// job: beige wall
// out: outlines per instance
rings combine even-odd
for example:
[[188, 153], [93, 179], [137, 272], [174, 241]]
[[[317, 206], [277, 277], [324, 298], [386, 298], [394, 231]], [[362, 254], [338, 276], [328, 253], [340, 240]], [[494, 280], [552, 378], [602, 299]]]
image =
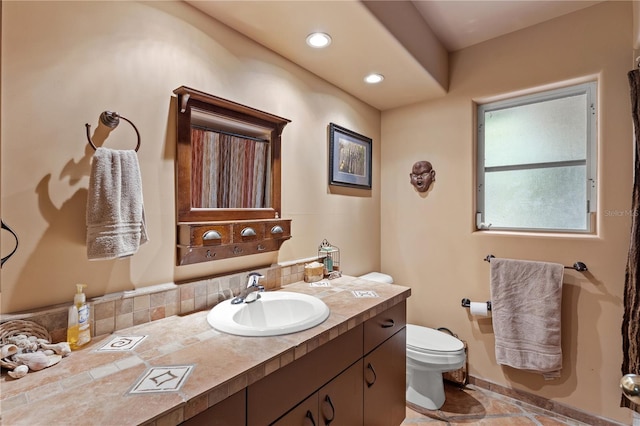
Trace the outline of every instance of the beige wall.
[[[622, 294], [631, 217], [623, 213], [630, 208], [631, 196], [633, 142], [627, 74], [633, 64], [631, 2], [607, 2], [591, 8], [457, 52], [451, 56], [450, 93], [443, 99], [384, 112], [382, 118], [382, 186], [381, 219], [383, 240], [381, 254], [383, 271], [393, 275], [397, 283], [412, 286], [408, 315], [411, 322], [423, 325], [448, 327], [468, 342], [470, 371], [472, 375], [559, 401], [591, 413], [630, 422], [630, 410], [618, 408], [620, 393]], [[475, 130], [474, 102], [570, 80], [598, 78], [599, 86], [599, 175], [598, 235], [583, 237], [500, 234], [474, 231]], [[487, 255], [556, 262], [570, 265], [579, 260], [588, 264], [589, 273], [565, 272], [562, 307], [564, 368], [560, 380], [545, 382], [541, 376], [495, 365], [494, 338], [490, 319], [472, 317], [459, 305], [463, 297], [482, 302], [489, 299], [489, 264], [482, 260]], [[414, 161], [430, 160], [438, 174], [433, 189], [424, 196], [416, 192], [410, 184], [408, 175]]]
[[[2, 312], [11, 312], [71, 301], [76, 282], [87, 282], [89, 297], [157, 284], [314, 256], [323, 237], [340, 248], [343, 271], [353, 274], [379, 268], [380, 112], [361, 102], [181, 2], [27, 2], [2, 2], [2, 148], [1, 193], [2, 219], [20, 235], [20, 250], [2, 268]], [[283, 180], [283, 217], [293, 218], [292, 237], [277, 254], [267, 254], [190, 266], [175, 266], [175, 209], [174, 205], [175, 109], [171, 91], [182, 84], [293, 120], [283, 132], [282, 176]], [[85, 122], [95, 128], [102, 110], [115, 110], [134, 122], [143, 136], [139, 155], [143, 183], [144, 202], [150, 241], [128, 260], [88, 262], [85, 251], [85, 211], [91, 151], [85, 136]], [[329, 190], [327, 183], [328, 139], [327, 128], [330, 121], [373, 138], [373, 191]], [[133, 149], [135, 133], [124, 121], [104, 143], [109, 148]], [[10, 250], [12, 240], [2, 232], [2, 255]]]
[[[631, 411], [618, 408], [621, 353], [622, 288], [630, 218], [604, 214], [630, 209], [632, 135], [626, 74], [632, 64], [631, 5], [627, 2], [609, 2], [451, 55], [450, 93], [441, 100], [385, 112], [380, 120], [380, 113], [184, 4], [169, 2], [2, 2], [1, 217], [20, 234], [20, 250], [0, 271], [3, 313], [70, 301], [75, 282], [87, 282], [92, 296], [312, 256], [323, 237], [340, 247], [344, 272], [354, 275], [378, 269], [393, 275], [398, 283], [412, 286], [408, 319], [417, 324], [449, 327], [468, 342], [471, 374], [556, 400], [592, 413], [629, 422]], [[584, 77], [597, 77], [600, 89], [600, 126], [598, 236], [581, 238], [474, 234], [474, 101]], [[175, 267], [174, 160], [175, 147], [172, 90], [183, 84], [291, 119], [283, 134], [283, 213], [293, 219], [293, 236], [278, 253], [191, 266]], [[563, 296], [564, 372], [559, 381], [545, 382], [538, 376], [495, 366], [491, 320], [470, 318], [459, 299], [488, 300], [488, 264], [481, 260], [488, 254], [569, 264], [581, 259], [591, 268], [588, 274], [567, 271]], [[86, 142], [84, 123], [96, 126], [99, 113], [110, 108], [135, 121], [142, 135], [140, 158], [150, 242], [129, 260], [90, 262], [86, 261], [84, 215], [91, 151]], [[373, 138], [374, 168], [372, 193], [327, 187], [327, 124], [332, 121]], [[424, 197], [414, 191], [407, 176], [414, 161], [425, 159], [431, 161], [438, 173], [434, 188]], [[107, 138], [106, 147], [131, 148], [132, 130], [124, 123]], [[12, 241], [2, 233], [2, 254], [6, 253]]]

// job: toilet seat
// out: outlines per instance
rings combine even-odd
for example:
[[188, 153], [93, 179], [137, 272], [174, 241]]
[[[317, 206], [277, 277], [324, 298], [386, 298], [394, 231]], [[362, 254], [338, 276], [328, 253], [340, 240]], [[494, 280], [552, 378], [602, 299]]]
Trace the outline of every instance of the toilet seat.
[[463, 342], [452, 336], [433, 329], [410, 324], [407, 324], [407, 342], [406, 351], [408, 364], [420, 369], [432, 370], [441, 372], [454, 370], [459, 368], [464, 364], [466, 357]]
[[393, 284], [393, 278], [389, 275], [383, 273], [377, 272], [371, 272], [366, 274], [359, 277], [359, 278], [377, 282], [389, 284]]
[[460, 352], [464, 350], [464, 345], [462, 341], [448, 334], [431, 328], [423, 327], [411, 324], [407, 324], [407, 335], [406, 339], [407, 347], [415, 351], [435, 354]]

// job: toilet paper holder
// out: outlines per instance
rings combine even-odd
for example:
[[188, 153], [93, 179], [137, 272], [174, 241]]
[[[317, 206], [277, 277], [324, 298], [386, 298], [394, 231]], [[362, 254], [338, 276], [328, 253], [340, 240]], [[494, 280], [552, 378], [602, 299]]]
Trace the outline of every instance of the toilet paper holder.
[[[467, 308], [469, 308], [471, 304], [471, 303], [470, 299], [466, 298], [463, 298], [461, 302], [461, 306]], [[491, 302], [489, 301], [486, 302], [487, 306], [487, 310], [490, 311], [491, 311]]]

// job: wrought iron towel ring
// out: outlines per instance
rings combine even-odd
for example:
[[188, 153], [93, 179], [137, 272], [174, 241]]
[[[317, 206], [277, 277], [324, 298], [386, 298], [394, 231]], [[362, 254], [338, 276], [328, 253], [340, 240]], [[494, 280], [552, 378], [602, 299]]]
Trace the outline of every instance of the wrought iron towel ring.
[[[137, 152], [141, 144], [141, 140], [139, 132], [136, 126], [132, 122], [132, 121], [123, 116], [119, 115], [117, 112], [105, 111], [100, 114], [100, 121], [106, 126], [112, 129], [116, 128], [119, 123], [119, 119], [121, 118], [126, 121], [132, 126], [136, 133], [137, 137], [137, 144], [135, 150]], [[91, 126], [87, 123], [85, 123], [88, 142], [93, 149], [97, 151], [97, 148], [91, 139], [90, 130]]]
[[15, 246], [11, 252], [6, 256], [1, 258], [0, 263], [0, 267], [13, 255], [14, 255], [18, 247], [19, 243], [18, 238], [15, 232], [8, 226], [2, 221], [0, 221], [1, 223], [1, 229], [2, 229], [6, 230], [12, 234], [15, 239]]

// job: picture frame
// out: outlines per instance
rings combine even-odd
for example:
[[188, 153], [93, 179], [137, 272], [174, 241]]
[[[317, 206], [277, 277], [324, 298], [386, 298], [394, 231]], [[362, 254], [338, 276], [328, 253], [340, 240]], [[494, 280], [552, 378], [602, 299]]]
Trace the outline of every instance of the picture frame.
[[340, 126], [334, 123], [329, 123], [329, 185], [345, 186], [362, 189], [372, 189], [372, 139]]

